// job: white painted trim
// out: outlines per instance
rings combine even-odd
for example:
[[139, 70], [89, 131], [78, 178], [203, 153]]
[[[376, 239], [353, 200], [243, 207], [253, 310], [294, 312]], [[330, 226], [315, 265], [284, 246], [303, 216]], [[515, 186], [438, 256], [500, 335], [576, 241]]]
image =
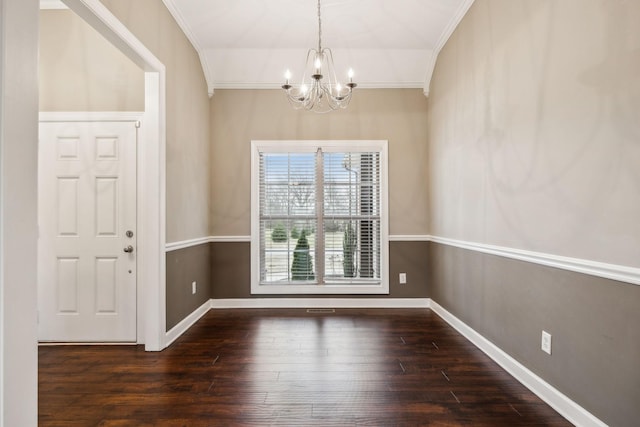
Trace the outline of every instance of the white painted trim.
[[134, 342], [44, 342], [40, 341], [37, 343], [38, 347], [56, 347], [63, 346], [67, 347], [82, 346], [134, 346], [138, 344]]
[[585, 274], [628, 283], [636, 285], [640, 285], [640, 268], [631, 267], [555, 255], [478, 243], [458, 240], [435, 236], [431, 236], [430, 241], [469, 250], [528, 262], [562, 269]]
[[441, 51], [449, 39], [464, 17], [473, 4], [475, 0], [464, 0], [459, 7], [453, 16], [451, 20], [447, 25], [444, 30], [441, 34], [434, 48], [434, 52], [436, 52], [436, 55]]
[[[415, 241], [432, 242], [460, 248], [519, 260], [581, 273], [637, 285], [640, 285], [640, 269], [636, 268], [566, 257], [509, 248], [426, 235], [389, 235], [389, 242], [408, 242]], [[239, 236], [210, 236], [202, 238], [166, 244], [166, 251], [176, 250], [207, 243], [251, 243], [251, 236], [237, 235]]]
[[63, 0], [65, 4], [90, 25], [124, 54], [147, 73], [154, 72], [160, 73], [164, 75], [165, 71], [164, 64], [141, 42], [135, 37], [123, 23], [118, 20], [100, 0]]
[[165, 339], [165, 343], [167, 347], [183, 334], [199, 320], [212, 308], [211, 304], [211, 300], [208, 300], [190, 314], [170, 330], [166, 332]]
[[422, 308], [426, 309], [430, 307], [430, 300], [427, 298], [248, 298], [244, 299], [211, 299], [211, 309], [273, 308]]
[[445, 45], [468, 11], [473, 4], [475, 0], [464, 0], [442, 33], [435, 46], [431, 57], [428, 62], [425, 81], [423, 87], [425, 96], [428, 96], [430, 91], [430, 85], [437, 60], [438, 55]]
[[224, 243], [251, 242], [251, 236], [249, 235], [247, 236], [210, 236], [210, 241], [216, 243]]
[[[207, 243], [251, 243], [251, 235], [237, 235], [235, 236], [211, 236], [169, 243], [166, 244], [166, 251], [182, 249]], [[426, 242], [430, 241], [430, 235], [389, 235], [389, 241], [397, 241], [401, 242], [406, 241], [422, 241]]]
[[350, 283], [338, 284], [332, 283], [308, 285], [296, 284], [272, 284], [264, 285], [260, 283], [260, 247], [259, 188], [260, 184], [259, 169], [260, 153], [283, 153], [294, 152], [317, 153], [319, 149], [326, 153], [347, 151], [354, 152], [377, 152], [380, 156], [380, 192], [381, 202], [380, 225], [380, 237], [381, 243], [388, 242], [389, 227], [388, 168], [388, 140], [251, 140], [251, 147], [251, 295], [279, 295], [283, 294], [318, 295], [348, 294], [369, 295], [388, 295], [390, 290], [389, 263], [389, 244], [381, 244], [380, 251], [380, 279], [378, 283]]
[[429, 58], [427, 63], [426, 76], [425, 81], [423, 87], [423, 92], [426, 98], [430, 93], [430, 86], [438, 56], [439, 52], [434, 50]]
[[166, 252], [174, 251], [176, 250], [183, 249], [209, 243], [211, 241], [209, 237], [204, 237], [200, 238], [190, 239], [189, 240], [167, 243], [165, 247]]
[[166, 206], [165, 202], [166, 186], [166, 92], [166, 73], [164, 65], [146, 46], [135, 37], [127, 27], [114, 16], [100, 0], [64, 0], [65, 4], [141, 68], [145, 71], [145, 102], [144, 125], [139, 129], [138, 174], [138, 238], [137, 242], [138, 262], [138, 343], [144, 343], [146, 351], [159, 351], [165, 347], [166, 304], [166, 267], [165, 263], [166, 221]]
[[191, 28], [180, 12], [178, 6], [177, 8], [173, 0], [162, 0], [165, 6], [173, 17], [176, 22], [192, 45], [196, 51], [200, 52], [202, 48], [195, 35]]
[[422, 241], [426, 242], [430, 241], [430, 236], [428, 235], [389, 235], [389, 241], [401, 241], [399, 242], [406, 241]]
[[211, 68], [208, 61], [206, 55], [202, 51], [198, 51], [198, 56], [199, 56], [206, 84], [207, 84], [207, 90], [209, 98], [213, 97], [215, 90], [215, 86], [212, 80], [212, 73], [210, 70]]
[[70, 9], [60, 0], [40, 0], [40, 10], [65, 10]]
[[607, 427], [604, 423], [572, 400], [517, 361], [437, 303], [431, 299], [430, 305], [431, 310], [439, 316], [486, 354], [521, 383], [548, 404], [569, 421], [577, 426], [592, 427]]
[[166, 244], [165, 249], [167, 252], [186, 248], [209, 243], [251, 243], [251, 236], [208, 236], [206, 237], [196, 238], [187, 240], [168, 243]]
[[168, 10], [197, 53], [199, 57], [208, 89], [208, 93], [210, 97], [214, 95], [214, 87], [213, 82], [211, 79], [211, 75], [209, 64], [201, 46], [193, 31], [182, 14], [180, 13], [179, 9], [175, 4], [175, 0], [163, 0], [164, 5]]
[[[277, 83], [277, 82], [268, 83], [262, 82], [214, 82], [213, 84], [216, 89], [225, 89], [248, 90], [254, 89], [261, 90], [281, 90], [282, 82]], [[373, 82], [358, 82], [358, 86], [356, 90], [365, 89], [419, 89], [424, 87], [424, 82]]]
[[430, 307], [430, 302], [429, 298], [404, 299], [396, 298], [362, 298], [358, 299], [354, 298], [254, 298], [250, 299], [210, 299], [204, 303], [170, 330], [166, 332], [165, 341], [167, 347], [187, 331], [211, 309], [245, 309], [268, 308], [297, 308], [301, 309], [310, 308], [422, 308], [426, 309]]
[[125, 111], [121, 112], [80, 112], [71, 111], [67, 112], [39, 112], [39, 122], [90, 122], [94, 121], [105, 122], [115, 121], [120, 122], [130, 122], [141, 121], [144, 116], [144, 112]]

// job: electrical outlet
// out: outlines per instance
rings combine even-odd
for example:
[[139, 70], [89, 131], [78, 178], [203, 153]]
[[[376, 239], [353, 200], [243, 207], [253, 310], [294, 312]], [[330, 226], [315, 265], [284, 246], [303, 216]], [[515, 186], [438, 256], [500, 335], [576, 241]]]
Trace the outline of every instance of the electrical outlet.
[[407, 277], [406, 273], [399, 273], [399, 283], [402, 284], [406, 284], [407, 282]]
[[547, 332], [543, 330], [542, 332], [541, 343], [541, 349], [545, 352], [551, 355], [552, 343], [552, 335]]
[[196, 281], [193, 281], [192, 284], [192, 294], [196, 294], [197, 290], [197, 285]]

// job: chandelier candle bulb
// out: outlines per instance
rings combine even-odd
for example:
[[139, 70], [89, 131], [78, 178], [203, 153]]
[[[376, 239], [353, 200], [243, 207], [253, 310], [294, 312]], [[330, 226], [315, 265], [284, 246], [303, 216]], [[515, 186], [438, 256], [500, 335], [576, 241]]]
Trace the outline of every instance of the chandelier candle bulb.
[[290, 90], [292, 86], [289, 83], [291, 76], [291, 72], [287, 69], [285, 73], [285, 77], [286, 81], [284, 85], [282, 85], [282, 89], [286, 90], [284, 91], [289, 91], [289, 88]]

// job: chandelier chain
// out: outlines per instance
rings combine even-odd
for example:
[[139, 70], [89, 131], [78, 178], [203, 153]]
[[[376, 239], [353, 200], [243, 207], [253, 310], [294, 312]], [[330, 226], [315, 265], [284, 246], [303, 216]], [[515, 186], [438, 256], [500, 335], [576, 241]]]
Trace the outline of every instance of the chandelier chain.
[[317, 6], [318, 12], [318, 52], [322, 51], [322, 37], [321, 16], [321, 2], [322, 1], [318, 0], [318, 8]]

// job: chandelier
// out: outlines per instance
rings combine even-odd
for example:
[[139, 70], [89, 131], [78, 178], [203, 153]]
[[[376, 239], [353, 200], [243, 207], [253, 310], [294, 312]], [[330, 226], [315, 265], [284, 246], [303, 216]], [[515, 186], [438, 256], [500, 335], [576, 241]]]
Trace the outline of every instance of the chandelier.
[[338, 80], [335, 73], [331, 49], [322, 47], [322, 26], [320, 0], [318, 0], [317, 12], [318, 18], [318, 49], [308, 49], [303, 77], [299, 85], [290, 85], [291, 73], [288, 69], [285, 74], [286, 83], [281, 88], [285, 90], [288, 99], [295, 109], [304, 109], [319, 113], [324, 113], [341, 108], [346, 108], [351, 100], [353, 89], [358, 85], [353, 80], [353, 70], [349, 69], [348, 74], [349, 82], [343, 85]]

